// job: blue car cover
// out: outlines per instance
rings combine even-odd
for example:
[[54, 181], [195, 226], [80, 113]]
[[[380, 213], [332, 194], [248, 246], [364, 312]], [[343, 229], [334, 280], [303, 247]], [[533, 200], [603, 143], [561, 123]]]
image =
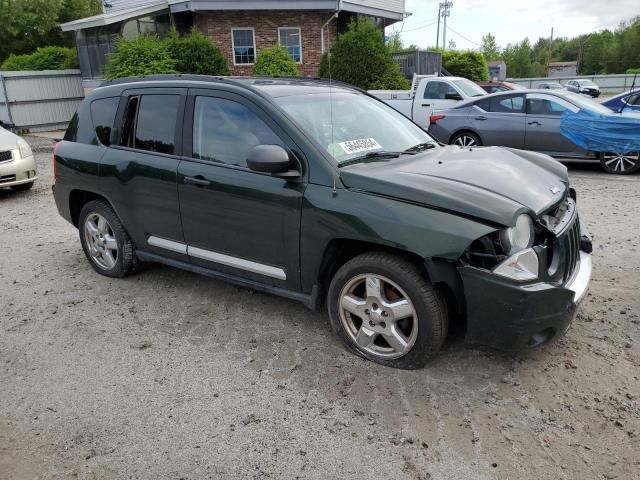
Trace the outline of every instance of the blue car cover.
[[601, 114], [582, 109], [577, 112], [566, 110], [561, 117], [560, 129], [562, 134], [578, 146], [596, 152], [631, 152], [640, 151], [640, 114], [634, 112], [618, 114]]

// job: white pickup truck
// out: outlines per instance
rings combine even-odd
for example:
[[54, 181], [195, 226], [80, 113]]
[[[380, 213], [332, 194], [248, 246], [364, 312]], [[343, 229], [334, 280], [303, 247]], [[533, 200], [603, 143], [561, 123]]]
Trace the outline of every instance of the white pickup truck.
[[369, 92], [405, 115], [423, 128], [428, 128], [433, 111], [449, 108], [461, 101], [488, 94], [482, 88], [475, 83], [467, 79], [459, 77], [450, 77], [415, 75], [413, 81], [411, 90], [373, 90]]

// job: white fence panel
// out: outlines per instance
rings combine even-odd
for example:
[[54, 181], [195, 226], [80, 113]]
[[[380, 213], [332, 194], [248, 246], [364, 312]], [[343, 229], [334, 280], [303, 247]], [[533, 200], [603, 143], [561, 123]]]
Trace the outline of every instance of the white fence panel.
[[67, 126], [78, 106], [84, 97], [81, 74], [79, 70], [63, 70], [59, 71], [20, 71], [14, 72], [0, 71], [0, 120], [6, 123], [14, 124], [17, 130], [41, 131], [63, 129]]

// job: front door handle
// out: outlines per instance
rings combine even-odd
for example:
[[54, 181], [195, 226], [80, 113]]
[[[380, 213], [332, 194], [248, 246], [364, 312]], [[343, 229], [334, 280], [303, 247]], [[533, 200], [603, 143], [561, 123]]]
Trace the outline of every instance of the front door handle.
[[532, 121], [534, 122], [528, 122], [528, 125], [539, 126], [541, 126], [541, 123], [537, 121]]
[[427, 103], [423, 103], [422, 105], [423, 107], [427, 107], [431, 106], [431, 104]]
[[193, 177], [186, 176], [184, 177], [184, 181], [186, 184], [190, 184], [198, 186], [208, 186], [212, 183], [211, 182], [200, 175]]
[[475, 117], [475, 121], [476, 120], [482, 121], [487, 120], [487, 117], [483, 116], [482, 116]]

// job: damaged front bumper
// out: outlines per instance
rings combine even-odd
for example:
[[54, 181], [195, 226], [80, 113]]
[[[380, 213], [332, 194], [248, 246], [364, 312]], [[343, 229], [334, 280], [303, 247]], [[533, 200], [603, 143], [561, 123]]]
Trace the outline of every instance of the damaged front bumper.
[[522, 284], [512, 280], [472, 266], [463, 266], [458, 269], [464, 286], [467, 317], [467, 329], [466, 340], [470, 343], [488, 346], [507, 351], [516, 351], [541, 346], [563, 335], [568, 329], [576, 314], [579, 305], [586, 295], [591, 278], [592, 268], [591, 255], [584, 251], [580, 251], [578, 265], [571, 278], [566, 284], [559, 286], [544, 282]]

